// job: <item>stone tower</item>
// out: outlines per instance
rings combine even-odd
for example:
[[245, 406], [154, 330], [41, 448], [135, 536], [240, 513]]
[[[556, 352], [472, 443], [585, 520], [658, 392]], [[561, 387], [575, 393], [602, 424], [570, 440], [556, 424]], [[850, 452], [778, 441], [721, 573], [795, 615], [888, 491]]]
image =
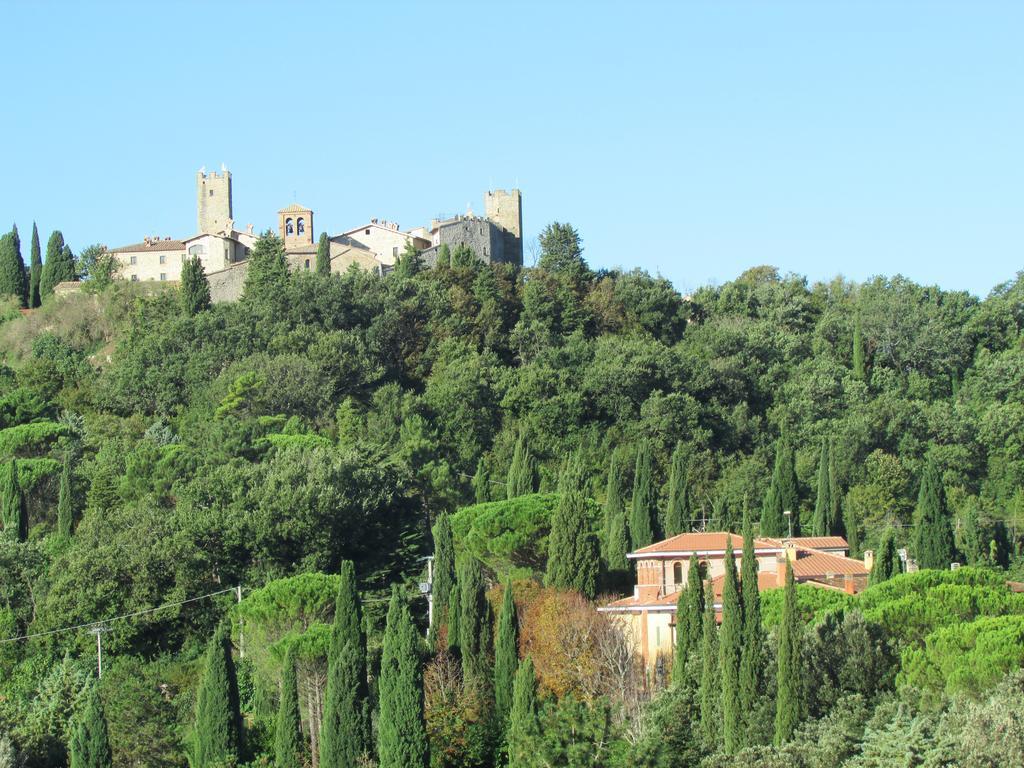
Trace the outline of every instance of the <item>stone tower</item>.
[[312, 210], [297, 204], [293, 204], [279, 211], [279, 232], [286, 250], [291, 250], [298, 247], [311, 246], [313, 242], [313, 214]]
[[502, 190], [488, 191], [485, 196], [485, 215], [487, 219], [502, 228], [504, 235], [504, 251], [506, 260], [522, 265], [523, 261], [522, 230], [522, 208], [521, 193], [519, 189], [514, 189], [509, 192]]
[[202, 168], [197, 174], [196, 180], [197, 190], [197, 216], [199, 233], [222, 233], [233, 227], [232, 207], [231, 174], [223, 166], [220, 174], [215, 172], [207, 173]]

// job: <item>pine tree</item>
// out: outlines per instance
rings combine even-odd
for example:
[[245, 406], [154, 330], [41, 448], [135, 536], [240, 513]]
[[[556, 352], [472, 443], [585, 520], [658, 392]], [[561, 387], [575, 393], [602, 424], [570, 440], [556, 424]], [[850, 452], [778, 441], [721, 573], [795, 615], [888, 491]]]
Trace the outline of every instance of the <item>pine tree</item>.
[[779, 627], [776, 708], [774, 741], [778, 747], [789, 741], [802, 718], [804, 709], [802, 685], [803, 677], [801, 650], [802, 627], [796, 603], [796, 593], [792, 566], [787, 558], [786, 567], [786, 579], [782, 619]]
[[74, 516], [72, 504], [72, 496], [70, 474], [70, 462], [65, 458], [61, 470], [57, 510], [57, 529], [60, 536], [69, 537], [73, 534]]
[[486, 599], [483, 573], [477, 560], [468, 554], [461, 560], [458, 571], [458, 581], [460, 586], [459, 647], [462, 658], [463, 676], [468, 686], [486, 689], [491, 676], [488, 656], [491, 646], [491, 622], [489, 605]]
[[316, 255], [315, 270], [318, 275], [331, 275], [330, 241], [326, 232], [322, 232], [319, 238]]
[[534, 765], [531, 747], [539, 730], [539, 724], [537, 716], [536, 681], [534, 666], [531, 658], [527, 656], [517, 670], [514, 681], [512, 704], [507, 732], [508, 758], [508, 768], [527, 768]]
[[17, 238], [13, 231], [0, 236], [0, 296], [13, 296], [18, 298], [20, 304], [24, 302], [25, 268], [19, 252]]
[[914, 540], [917, 563], [920, 568], [948, 569], [955, 555], [953, 535], [941, 475], [934, 459], [928, 457], [922, 479], [915, 516]]
[[422, 670], [418, 650], [418, 640], [407, 605], [401, 597], [396, 584], [392, 590], [383, 642], [379, 681], [378, 768], [426, 768], [429, 762], [429, 752], [423, 710]]
[[188, 315], [193, 316], [210, 308], [211, 300], [210, 287], [201, 258], [197, 255], [190, 258], [186, 257], [183, 262], [180, 279], [180, 298], [183, 310]]
[[107, 728], [97, 683], [92, 685], [87, 695], [85, 708], [72, 728], [72, 734], [69, 746], [69, 768], [110, 768], [112, 760]]
[[690, 656], [699, 652], [701, 648], [703, 614], [705, 609], [704, 602], [704, 586], [697, 557], [690, 557], [686, 587], [680, 591], [677, 601], [676, 622], [676, 642], [674, 653], [672, 676], [673, 685], [679, 686], [685, 678]]
[[[610, 556], [611, 552], [610, 544], [613, 533], [613, 521], [617, 515], [621, 515], [623, 520], [623, 528], [625, 523], [625, 509], [622, 494], [622, 482], [619, 452], [613, 451], [610, 460], [606, 483], [606, 493], [603, 511], [602, 542], [602, 554], [610, 572], [618, 569], [618, 564], [612, 564]], [[625, 550], [628, 544], [623, 543], [622, 548], [622, 555], [624, 560]]]
[[512, 707], [514, 680], [519, 665], [518, 652], [518, 625], [511, 581], [505, 587], [495, 646], [494, 679], [495, 713], [499, 724], [503, 727]]
[[320, 733], [320, 768], [344, 768], [357, 764], [370, 749], [369, 700], [366, 660], [366, 640], [363, 626], [361, 606], [353, 563], [347, 560], [342, 562], [328, 657], [327, 681], [324, 696], [323, 721]]
[[525, 435], [521, 433], [515, 445], [512, 463], [509, 469], [507, 481], [507, 498], [511, 499], [528, 494], [534, 493], [534, 485], [535, 463], [527, 443]]
[[719, 646], [719, 665], [721, 680], [723, 744], [726, 753], [731, 754], [739, 749], [743, 741], [743, 714], [740, 708], [740, 667], [743, 645], [743, 611], [738, 584], [731, 535], [727, 540], [724, 562], [725, 570], [723, 584], [722, 621]]
[[[434, 548], [432, 596], [434, 607], [434, 623], [431, 628], [429, 641], [432, 647], [436, 647], [439, 627], [444, 622], [450, 622], [451, 617], [447, 609], [456, 579], [456, 570], [454, 542], [449, 516], [442, 513], [432, 529]], [[449, 645], [452, 638], [449, 631]]]
[[472, 481], [474, 491], [475, 503], [480, 504], [489, 501], [490, 497], [490, 480], [483, 455], [478, 460], [476, 471]]
[[24, 495], [20, 486], [17, 463], [15, 458], [8, 462], [0, 484], [0, 504], [2, 504], [2, 515], [4, 535], [10, 540], [23, 542], [27, 539], [28, 529], [27, 511], [25, 504]]
[[665, 518], [665, 536], [670, 537], [688, 530], [689, 526], [687, 471], [683, 445], [680, 441], [676, 446], [672, 456], [669, 483], [669, 490], [668, 507]]
[[831, 532], [830, 518], [832, 509], [830, 469], [830, 454], [828, 440], [822, 438], [817, 477], [817, 493], [812, 526], [813, 536], [828, 536]]
[[853, 336], [853, 345], [852, 360], [853, 374], [856, 379], [862, 381], [866, 381], [866, 374], [865, 351], [862, 333], [861, 317], [858, 311], [855, 320]]
[[598, 545], [587, 514], [587, 501], [584, 490], [584, 469], [578, 456], [572, 456], [567, 462], [560, 479], [558, 504], [552, 516], [546, 578], [546, 583], [554, 588], [574, 590], [591, 600], [596, 594], [599, 565]]
[[40, 306], [40, 282], [42, 270], [42, 264], [41, 251], [38, 230], [35, 222], [33, 222], [33, 227], [31, 244], [28, 300], [30, 308], [36, 308]]
[[899, 560], [895, 542], [894, 530], [890, 526], [884, 534], [878, 550], [875, 555], [869, 578], [870, 585], [879, 584], [890, 579], [899, 572]]
[[49, 239], [47, 247], [46, 258], [40, 275], [40, 295], [41, 299], [52, 294], [55, 286], [62, 282], [76, 279], [74, 259], [69, 247], [65, 244], [61, 231], [55, 231]]
[[629, 529], [632, 549], [636, 550], [652, 544], [654, 540], [653, 520], [656, 513], [652, 474], [652, 459], [649, 445], [643, 441], [637, 454]]
[[747, 737], [744, 743], [750, 743], [749, 734], [752, 728], [751, 716], [754, 711], [763, 678], [762, 629], [758, 580], [758, 562], [756, 558], [750, 518], [748, 513], [744, 514], [743, 533], [744, 540], [741, 567], [741, 580], [743, 615], [743, 647], [740, 666], [740, 679], [739, 708], [745, 719]]
[[701, 665], [700, 681], [698, 693], [700, 721], [700, 731], [704, 744], [712, 751], [716, 751], [719, 745], [720, 725], [720, 707], [721, 701], [719, 685], [719, 673], [718, 632], [716, 624], [712, 581], [708, 579], [704, 599], [705, 607], [702, 625]]
[[204, 668], [197, 695], [194, 755], [194, 768], [213, 768], [239, 756], [241, 743], [241, 721], [236, 673], [231, 653], [231, 644], [226, 624], [222, 623], [217, 629], [208, 647]]
[[302, 756], [304, 741], [302, 732], [295, 666], [294, 649], [290, 648], [286, 655], [282, 673], [279, 708], [276, 719], [274, 749], [276, 768], [302, 768], [303, 764]]
[[276, 235], [268, 231], [258, 238], [251, 251], [243, 289], [243, 299], [250, 302], [262, 303], [279, 299], [288, 279], [288, 268], [283, 241]]

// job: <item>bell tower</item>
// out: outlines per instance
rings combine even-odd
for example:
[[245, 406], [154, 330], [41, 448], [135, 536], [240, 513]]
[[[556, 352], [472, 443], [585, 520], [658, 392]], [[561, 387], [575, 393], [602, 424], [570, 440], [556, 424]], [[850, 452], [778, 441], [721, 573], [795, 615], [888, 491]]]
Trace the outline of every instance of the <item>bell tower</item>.
[[232, 198], [231, 175], [224, 166], [219, 174], [215, 172], [207, 173], [205, 167], [199, 170], [196, 177], [197, 197], [197, 219], [199, 233], [224, 233], [232, 226]]
[[293, 204], [279, 211], [279, 233], [287, 251], [298, 247], [309, 246], [313, 245], [313, 211], [298, 204]]

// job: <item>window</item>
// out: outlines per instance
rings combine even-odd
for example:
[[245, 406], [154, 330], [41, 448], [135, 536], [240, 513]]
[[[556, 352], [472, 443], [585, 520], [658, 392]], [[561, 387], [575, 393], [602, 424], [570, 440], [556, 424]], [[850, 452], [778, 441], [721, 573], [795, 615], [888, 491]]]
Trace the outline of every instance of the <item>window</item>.
[[365, 234], [368, 235], [370, 234], [370, 230], [368, 227], [365, 231]]
[[289, 236], [294, 234], [294, 226], [293, 221], [290, 217], [285, 220], [285, 234]]
[[305, 232], [305, 223], [303, 218], [299, 217], [297, 220], [297, 234], [302, 236]]
[[683, 580], [683, 567], [681, 562], [675, 562], [673, 565], [673, 581], [674, 585], [678, 586], [682, 584]]
[[130, 278], [132, 282], [136, 282], [139, 280], [138, 275], [134, 274], [133, 273], [130, 277]]
[[398, 248], [399, 247], [395, 246], [393, 248], [393, 257], [397, 258], [398, 256]]
[[188, 250], [188, 253], [193, 256], [205, 255], [205, 246], [201, 244], [191, 246]]
[[210, 189], [208, 194], [211, 198], [214, 194], [214, 190], [212, 189]]
[[130, 265], [136, 265], [137, 263], [137, 256], [134, 255], [130, 256], [129, 261]]
[[160, 281], [166, 281], [167, 277], [166, 273], [160, 273], [159, 278]]
[[160, 254], [159, 259], [159, 263], [162, 264], [166, 264], [166, 254]]
[[310, 267], [310, 260], [306, 259], [304, 263], [305, 270], [309, 271]]

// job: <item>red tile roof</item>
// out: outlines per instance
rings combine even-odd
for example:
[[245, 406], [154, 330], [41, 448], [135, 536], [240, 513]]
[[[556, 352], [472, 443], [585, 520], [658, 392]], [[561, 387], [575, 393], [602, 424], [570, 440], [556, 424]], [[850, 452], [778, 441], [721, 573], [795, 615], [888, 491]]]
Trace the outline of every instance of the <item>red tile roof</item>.
[[800, 580], [812, 579], [829, 575], [844, 575], [865, 576], [870, 573], [862, 561], [827, 553], [810, 550], [803, 550], [806, 554], [797, 557], [792, 563], [794, 577]]
[[784, 546], [786, 541], [792, 542], [799, 547], [802, 547], [819, 550], [830, 549], [838, 549], [849, 550], [848, 542], [842, 536], [822, 536], [820, 537], [795, 537], [786, 539], [776, 538], [764, 540], [778, 546]]
[[110, 249], [110, 253], [134, 252], [151, 251], [179, 251], [184, 250], [184, 245], [183, 241], [177, 240], [151, 240], [144, 242], [112, 249]]
[[[703, 533], [683, 533], [639, 549], [628, 556], [635, 557], [651, 554], [662, 554], [671, 552], [718, 551], [725, 551], [727, 540], [731, 538], [734, 550], [739, 554], [743, 545], [743, 539], [739, 535], [723, 532], [705, 532]], [[772, 540], [762, 539], [755, 539], [754, 543], [755, 549], [781, 549], [781, 543]]]

